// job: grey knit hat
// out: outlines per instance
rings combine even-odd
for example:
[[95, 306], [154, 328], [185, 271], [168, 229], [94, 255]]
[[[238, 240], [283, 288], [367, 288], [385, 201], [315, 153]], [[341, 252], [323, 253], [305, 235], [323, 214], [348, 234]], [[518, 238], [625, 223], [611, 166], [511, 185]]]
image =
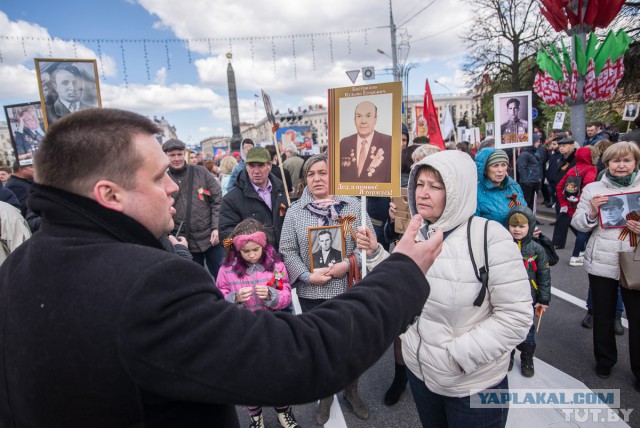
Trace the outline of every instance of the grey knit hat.
[[487, 168], [491, 165], [496, 163], [503, 162], [509, 163], [509, 158], [507, 154], [503, 150], [499, 149], [497, 149], [487, 158], [486, 167]]

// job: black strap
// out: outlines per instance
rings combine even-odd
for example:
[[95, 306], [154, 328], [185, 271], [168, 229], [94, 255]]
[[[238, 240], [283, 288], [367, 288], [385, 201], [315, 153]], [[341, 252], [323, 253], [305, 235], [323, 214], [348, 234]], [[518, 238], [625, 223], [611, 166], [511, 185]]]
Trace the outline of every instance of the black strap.
[[484, 261], [484, 265], [478, 269], [474, 258], [471, 240], [471, 222], [473, 218], [468, 221], [467, 227], [468, 245], [474, 272], [478, 280], [481, 281], [481, 289], [477, 297], [474, 302], [474, 306], [480, 307], [484, 301], [488, 287], [489, 272], [488, 261], [488, 245], [487, 241], [488, 225], [488, 220], [485, 221], [483, 239]]
[[187, 202], [187, 206], [185, 220], [185, 235], [184, 235], [187, 240], [191, 240], [189, 235], [190, 231], [190, 220], [192, 204], [193, 180], [193, 168], [189, 165], [187, 165], [187, 172], [188, 170], [187, 177], [188, 183]]

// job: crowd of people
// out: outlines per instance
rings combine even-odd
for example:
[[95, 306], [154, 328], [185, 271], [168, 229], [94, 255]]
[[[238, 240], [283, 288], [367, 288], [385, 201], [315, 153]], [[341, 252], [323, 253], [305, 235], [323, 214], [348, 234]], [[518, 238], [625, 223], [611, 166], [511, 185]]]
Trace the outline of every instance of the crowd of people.
[[[586, 141], [579, 145], [568, 131], [554, 131], [548, 138], [534, 128], [533, 145], [518, 151], [497, 149], [490, 138], [477, 145], [461, 142], [441, 150], [424, 137], [413, 139], [403, 126], [401, 184], [406, 193], [407, 213], [401, 212], [394, 198], [369, 198], [365, 214], [357, 197], [330, 194], [328, 158], [323, 154], [301, 156], [293, 143], [286, 146], [279, 160], [275, 147], [262, 147], [245, 137], [237, 154], [214, 160], [187, 153], [183, 141], [173, 139], [157, 144], [155, 123], [137, 114], [113, 109], [89, 109], [68, 115], [51, 125], [30, 167], [15, 167], [0, 192], [2, 226], [15, 231], [0, 262], [0, 383], [6, 392], [0, 399], [0, 426], [119, 426], [140, 424], [206, 426], [238, 426], [234, 405], [247, 405], [252, 428], [264, 427], [263, 406], [274, 407], [282, 427], [298, 427], [292, 405], [319, 400], [314, 419], [321, 426], [329, 420], [334, 392], [341, 390], [354, 415], [367, 420], [370, 408], [358, 391], [358, 378], [393, 344], [395, 373], [383, 401], [394, 406], [409, 385], [422, 425], [432, 427], [483, 425], [504, 428], [509, 408], [471, 407], [475, 390], [507, 390], [516, 350], [520, 352], [520, 372], [526, 377], [534, 377], [535, 321], [551, 304], [551, 261], [571, 230], [577, 236], [569, 265], [583, 266], [589, 275], [588, 310], [582, 325], [592, 329], [597, 376], [608, 378], [617, 359], [616, 341], [623, 307], [629, 322], [630, 359], [636, 389], [640, 390], [640, 291], [621, 287], [618, 253], [635, 251], [632, 237], [640, 235], [640, 207], [613, 195], [640, 193], [640, 150], [636, 142], [621, 141], [598, 122], [588, 124]], [[536, 218], [538, 204], [556, 209], [553, 240], [542, 236]], [[292, 289], [296, 290], [302, 313], [293, 314]], [[361, 279], [360, 272], [366, 263], [368, 275]]]

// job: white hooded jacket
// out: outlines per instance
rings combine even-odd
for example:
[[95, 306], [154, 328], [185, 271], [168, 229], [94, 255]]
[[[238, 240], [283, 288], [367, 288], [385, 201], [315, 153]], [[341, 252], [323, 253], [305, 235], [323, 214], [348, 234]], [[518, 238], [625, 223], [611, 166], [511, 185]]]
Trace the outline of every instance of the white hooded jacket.
[[[497, 222], [489, 221], [488, 232], [488, 252], [489, 280], [487, 293], [481, 307], [472, 305], [482, 288], [476, 277], [468, 248], [466, 223], [476, 210], [477, 178], [475, 164], [467, 154], [457, 151], [444, 151], [427, 157], [412, 168], [408, 188], [409, 202], [412, 215], [417, 213], [415, 202], [415, 187], [416, 173], [421, 165], [430, 165], [442, 175], [446, 191], [446, 206], [440, 219], [430, 227], [439, 227], [446, 233], [442, 251], [426, 275], [431, 288], [430, 295], [418, 320], [401, 336], [405, 363], [412, 373], [424, 381], [429, 390], [441, 395], [453, 397], [464, 397], [498, 384], [506, 376], [510, 352], [524, 340], [532, 323], [533, 314], [530, 287], [520, 252], [508, 231]], [[368, 266], [375, 266], [389, 255], [383, 250], [368, 261]], [[415, 240], [424, 240], [423, 235], [419, 233]], [[475, 256], [482, 260], [483, 254]]]

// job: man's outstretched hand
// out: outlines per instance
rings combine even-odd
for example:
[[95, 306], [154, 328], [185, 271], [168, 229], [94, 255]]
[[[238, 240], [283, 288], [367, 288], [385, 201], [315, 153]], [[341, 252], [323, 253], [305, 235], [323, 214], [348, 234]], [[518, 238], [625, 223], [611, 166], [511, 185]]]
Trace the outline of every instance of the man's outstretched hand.
[[420, 242], [415, 242], [415, 238], [422, 224], [422, 219], [420, 215], [414, 215], [411, 220], [402, 238], [396, 246], [394, 251], [406, 255], [412, 259], [425, 274], [432, 265], [442, 248], [443, 238], [443, 231], [437, 228], [428, 240]]

